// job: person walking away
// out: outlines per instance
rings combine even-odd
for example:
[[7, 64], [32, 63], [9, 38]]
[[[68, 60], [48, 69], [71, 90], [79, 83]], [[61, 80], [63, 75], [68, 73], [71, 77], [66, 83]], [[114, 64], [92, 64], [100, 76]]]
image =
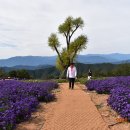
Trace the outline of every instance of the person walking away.
[[91, 80], [92, 76], [92, 72], [89, 68], [88, 76], [88, 80]]
[[71, 63], [67, 70], [67, 75], [66, 76], [69, 81], [69, 89], [74, 89], [74, 85], [77, 74], [77, 70], [75, 66], [74, 67], [74, 63]]

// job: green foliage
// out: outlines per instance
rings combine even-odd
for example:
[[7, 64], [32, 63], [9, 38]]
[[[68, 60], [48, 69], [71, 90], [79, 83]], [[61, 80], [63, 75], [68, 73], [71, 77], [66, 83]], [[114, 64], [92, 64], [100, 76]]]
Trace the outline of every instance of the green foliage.
[[61, 58], [57, 57], [56, 68], [61, 71], [64, 70], [65, 67], [60, 64], [62, 64], [60, 59]]
[[17, 71], [15, 70], [10, 71], [8, 74], [10, 77], [17, 77]]
[[79, 37], [73, 40], [75, 41], [71, 42], [69, 51], [71, 52], [75, 52], [76, 50], [76, 52], [81, 51], [84, 49], [86, 49], [86, 44], [85, 44], [87, 41], [87, 37], [84, 35], [79, 35], [81, 36], [77, 36]]
[[60, 83], [68, 82], [68, 80], [66, 79], [56, 79], [55, 82]]
[[53, 33], [52, 33], [48, 39], [48, 45], [53, 49], [51, 50], [56, 50], [54, 49], [60, 46], [57, 35]]
[[8, 73], [9, 76], [13, 78], [27, 79], [31, 79], [29, 78], [31, 77], [27, 70], [21, 69], [23, 70], [13, 70]]
[[[91, 77], [94, 79], [103, 79], [107, 77], [116, 76], [125, 76], [129, 75], [130, 77], [130, 64], [120, 64], [122, 65], [114, 64], [107, 63], [103, 64], [87, 64], [77, 63], [76, 66], [78, 74], [78, 77], [77, 82], [79, 82], [83, 83], [87, 81], [88, 74], [88, 70], [91, 69], [92, 71], [93, 76]], [[29, 74], [35, 79], [59, 79], [60, 71], [54, 67], [50, 67], [48, 68], [41, 69], [35, 70], [28, 70]], [[62, 71], [65, 73], [63, 73], [63, 77], [67, 76], [66, 75], [66, 71]]]
[[84, 25], [84, 23], [81, 17], [75, 18], [74, 18], [70, 16], [68, 17], [67, 17], [65, 21], [60, 25], [59, 24], [58, 30], [60, 34], [61, 34], [65, 37], [66, 43], [66, 47], [62, 48], [61, 53], [59, 50], [59, 45], [60, 47], [59, 41], [56, 34], [52, 33], [48, 39], [48, 44], [52, 49], [56, 51], [58, 55], [56, 63], [56, 67], [61, 71], [65, 71], [68, 66], [69, 66], [70, 62], [74, 62], [75, 59], [78, 53], [84, 49], [86, 49], [86, 45], [88, 41], [87, 38], [87, 36], [83, 35], [81, 35], [76, 38], [72, 41], [71, 42], [72, 37], [74, 34], [78, 29], [83, 27]]
[[77, 18], [74, 19], [73, 17], [69, 16], [70, 17], [66, 18], [65, 22], [60, 25], [59, 26], [58, 30], [60, 31], [58, 32], [64, 35], [66, 34], [67, 36], [67, 33], [70, 33], [70, 37], [71, 36], [74, 30], [79, 27], [82, 28], [84, 25], [84, 23], [81, 17]]
[[129, 64], [125, 63], [127, 64], [122, 64], [118, 66], [115, 70], [114, 69], [112, 73], [111, 71], [112, 75], [122, 76], [120, 75], [125, 76], [129, 76], [130, 74], [130, 64]]
[[5, 71], [1, 68], [0, 69], [0, 78], [4, 78], [6, 75]]
[[22, 70], [18, 70], [17, 73], [17, 77], [23, 79], [24, 78], [29, 79], [30, 77], [29, 73], [25, 70], [24, 69]]
[[79, 83], [84, 84], [87, 82], [87, 77], [85, 78], [81, 77], [83, 78], [79, 78], [78, 77], [77, 82], [81, 82]]
[[28, 70], [29, 74], [35, 79], [57, 79], [59, 77], [60, 73], [56, 68], [57, 67], [50, 67], [48, 68], [41, 69], [35, 70]]
[[[64, 49], [63, 47], [61, 55], [62, 59], [63, 60], [65, 65], [68, 65], [69, 63], [69, 58], [70, 56], [67, 51], [65, 47]], [[57, 57], [56, 68], [60, 70], [61, 71], [65, 70], [66, 68], [67, 67], [62, 65], [62, 60], [61, 62], [60, 57]]]

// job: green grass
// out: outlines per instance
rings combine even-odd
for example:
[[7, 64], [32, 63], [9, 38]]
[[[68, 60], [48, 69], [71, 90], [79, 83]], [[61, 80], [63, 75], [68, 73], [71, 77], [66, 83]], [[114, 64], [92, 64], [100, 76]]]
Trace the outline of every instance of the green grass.
[[[50, 81], [54, 81], [58, 83], [64, 83], [68, 82], [68, 79], [50, 79], [46, 80], [38, 79], [31, 79], [29, 80], [24, 80], [27, 82], [39, 82]], [[88, 82], [87, 77], [79, 77], [81, 78], [77, 78], [76, 81], [77, 82], [81, 82], [79, 83], [84, 84]], [[101, 80], [107, 78], [105, 77], [92, 77], [93, 80]]]

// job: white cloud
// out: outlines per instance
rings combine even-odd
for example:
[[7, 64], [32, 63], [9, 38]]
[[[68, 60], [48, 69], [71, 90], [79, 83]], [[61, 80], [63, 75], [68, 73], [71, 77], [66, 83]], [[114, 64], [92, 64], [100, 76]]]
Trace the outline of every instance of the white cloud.
[[[83, 32], [85, 34], [87, 34], [89, 41], [87, 49], [82, 52], [82, 54], [91, 53], [110, 53], [115, 52], [130, 53], [130, 43], [129, 45], [130, 40], [129, 36], [130, 32], [130, 0], [108, 0], [110, 1], [104, 0], [63, 0], [28, 0], [0, 0], [0, 49], [3, 48], [0, 52], [1, 57], [5, 58], [17, 55], [55, 55], [56, 53], [52, 51], [47, 45], [47, 40], [49, 35], [53, 32], [57, 32], [57, 28], [60, 23], [62, 23], [67, 16], [71, 15], [75, 17], [81, 16], [85, 22], [85, 26]], [[62, 43], [64, 38], [60, 37]]]

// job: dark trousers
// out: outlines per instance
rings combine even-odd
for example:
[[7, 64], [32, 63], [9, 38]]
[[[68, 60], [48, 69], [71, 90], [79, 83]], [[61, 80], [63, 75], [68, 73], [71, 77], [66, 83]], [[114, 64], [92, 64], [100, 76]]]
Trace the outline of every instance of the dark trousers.
[[69, 88], [72, 89], [70, 88], [74, 89], [74, 86], [75, 78], [69, 78]]

